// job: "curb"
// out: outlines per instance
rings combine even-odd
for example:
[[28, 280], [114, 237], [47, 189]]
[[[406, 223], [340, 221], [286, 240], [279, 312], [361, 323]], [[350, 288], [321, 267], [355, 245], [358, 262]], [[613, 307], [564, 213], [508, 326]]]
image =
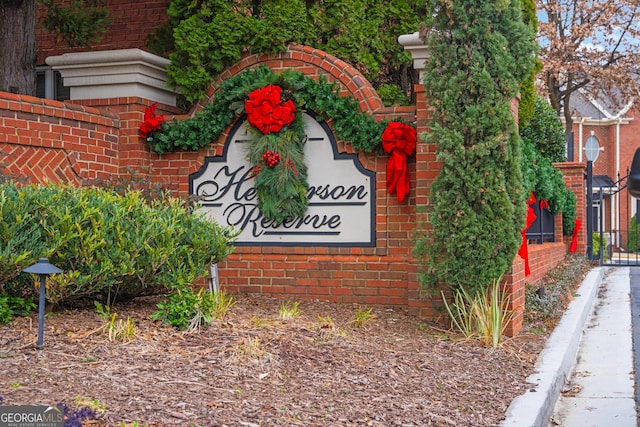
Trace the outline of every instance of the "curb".
[[568, 308], [549, 338], [536, 363], [535, 373], [527, 377], [528, 390], [523, 394], [515, 398], [506, 411], [506, 417], [499, 426], [504, 427], [547, 427], [560, 393], [571, 371], [576, 360], [579, 345], [586, 319], [593, 306], [599, 285], [609, 267], [596, 267], [588, 273], [577, 292], [578, 296], [569, 304]]

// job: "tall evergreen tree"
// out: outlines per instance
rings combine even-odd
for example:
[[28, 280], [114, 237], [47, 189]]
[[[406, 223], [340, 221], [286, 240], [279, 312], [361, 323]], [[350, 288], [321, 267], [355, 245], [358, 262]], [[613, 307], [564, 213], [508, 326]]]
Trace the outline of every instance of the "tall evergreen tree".
[[437, 157], [444, 165], [431, 190], [431, 234], [428, 245], [423, 245], [427, 268], [421, 278], [423, 285], [444, 284], [477, 292], [484, 289], [509, 269], [520, 244], [520, 234], [525, 218], [525, 204], [522, 183], [520, 140], [511, 107], [520, 85], [529, 73], [533, 64], [535, 51], [534, 34], [523, 22], [519, 0], [500, 0], [488, 2], [484, 0], [436, 0], [434, 4], [433, 24], [429, 39], [431, 55], [425, 75], [426, 94], [433, 109], [431, 129], [426, 141], [437, 145]]

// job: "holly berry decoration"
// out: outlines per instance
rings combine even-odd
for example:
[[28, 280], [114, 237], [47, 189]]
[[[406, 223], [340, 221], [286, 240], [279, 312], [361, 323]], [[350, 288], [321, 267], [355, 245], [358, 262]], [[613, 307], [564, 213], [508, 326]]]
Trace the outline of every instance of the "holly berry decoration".
[[268, 168], [274, 168], [280, 161], [281, 157], [279, 153], [270, 151], [271, 150], [267, 150], [262, 156], [262, 157], [267, 164]]

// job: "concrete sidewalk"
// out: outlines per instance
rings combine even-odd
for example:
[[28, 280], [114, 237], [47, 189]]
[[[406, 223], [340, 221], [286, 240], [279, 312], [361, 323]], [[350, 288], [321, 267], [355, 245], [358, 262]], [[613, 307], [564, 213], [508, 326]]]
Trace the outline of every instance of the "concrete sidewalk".
[[588, 274], [566, 312], [550, 337], [538, 360], [536, 372], [527, 379], [532, 385], [528, 391], [514, 400], [508, 410], [502, 426], [534, 427], [565, 426], [585, 427], [596, 426], [637, 427], [637, 419], [634, 395], [634, 386], [630, 294], [630, 267], [617, 267], [613, 268], [597, 267]]

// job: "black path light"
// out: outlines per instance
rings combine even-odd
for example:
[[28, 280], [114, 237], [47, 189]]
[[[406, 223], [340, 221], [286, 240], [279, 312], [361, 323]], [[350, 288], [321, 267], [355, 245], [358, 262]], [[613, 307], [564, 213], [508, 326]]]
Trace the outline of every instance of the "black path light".
[[38, 337], [37, 344], [37, 348], [43, 348], [44, 319], [45, 305], [46, 280], [49, 275], [54, 274], [61, 273], [62, 270], [49, 263], [48, 258], [40, 258], [38, 262], [24, 269], [22, 272], [38, 274], [40, 278], [39, 301]]

